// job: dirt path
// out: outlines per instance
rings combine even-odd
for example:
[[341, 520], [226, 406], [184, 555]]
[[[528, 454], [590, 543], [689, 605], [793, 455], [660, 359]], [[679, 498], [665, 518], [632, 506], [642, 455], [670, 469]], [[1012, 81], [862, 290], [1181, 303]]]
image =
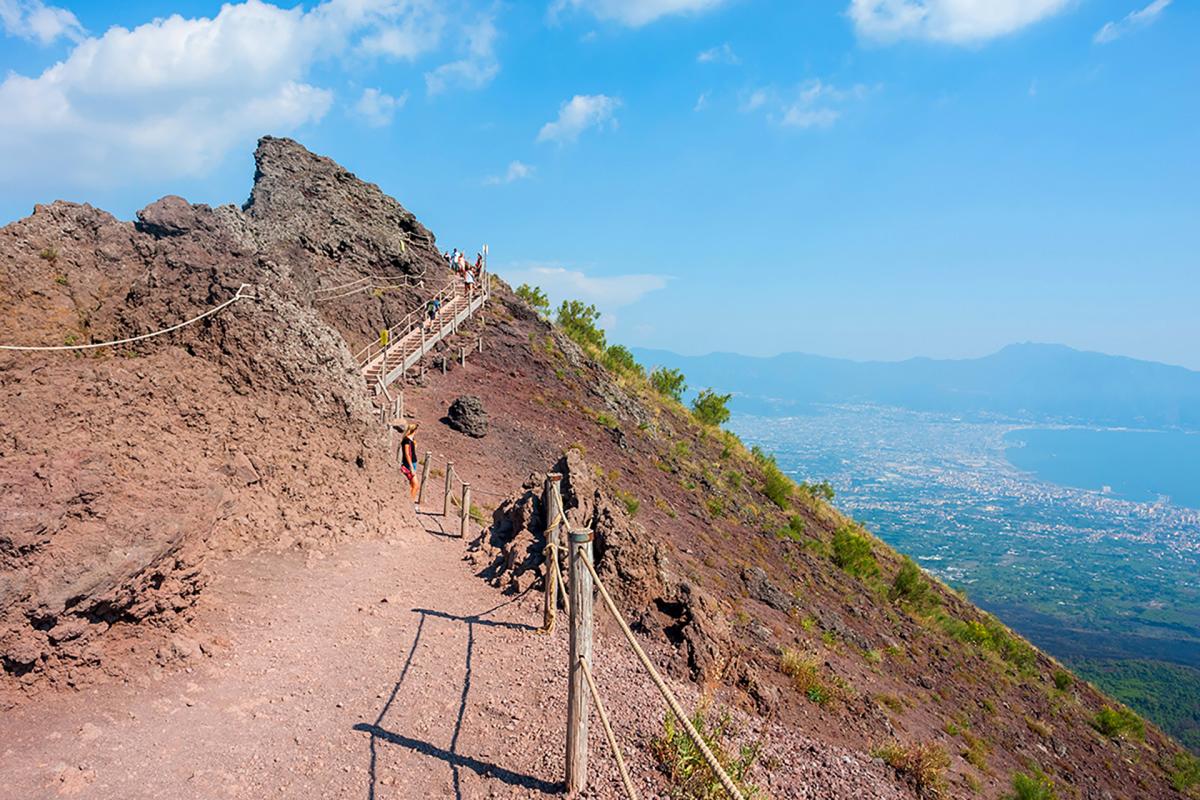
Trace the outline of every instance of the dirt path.
[[[228, 564], [204, 601], [198, 627], [228, 632], [211, 657], [195, 654], [188, 670], [147, 678], [140, 686], [108, 686], [28, 704], [6, 715], [0, 727], [3, 766], [0, 795], [13, 798], [73, 795], [85, 797], [311, 797], [315, 787], [323, 797], [412, 797], [543, 796], [561, 775], [561, 732], [546, 730], [537, 699], [547, 691], [563, 691], [557, 643], [532, 631], [535, 603], [503, 597], [471, 575], [461, 560], [462, 542], [422, 531], [404, 531], [391, 542], [352, 542], [324, 558], [295, 552], [246, 558]], [[437, 532], [439, 519], [423, 515], [420, 519]]]
[[[204, 653], [192, 640], [176, 639], [175, 650], [191, 653], [186, 669], [153, 667], [140, 681], [39, 698], [0, 718], [0, 799], [67, 797], [131, 800], [139, 798], [540, 798], [561, 795], [565, 725], [565, 625], [549, 637], [539, 634], [540, 596], [505, 597], [473, 575], [462, 558], [464, 542], [444, 534], [439, 516], [420, 515], [424, 529], [399, 531], [391, 541], [348, 542], [329, 554], [292, 552], [238, 558], [223, 565], [201, 603], [195, 630], [221, 633]], [[773, 767], [757, 777], [775, 797], [900, 797], [883, 768], [859, 756], [815, 746], [792, 731], [755, 731], [750, 734], [772, 742], [763, 759]], [[603, 633], [598, 636], [594, 670], [643, 798], [661, 797], [664, 779], [648, 756], [647, 744], [660, 728], [662, 703], [623, 643]], [[599, 725], [592, 722], [588, 797], [613, 798], [623, 796]], [[674, 682], [685, 703], [696, 702], [692, 687]], [[667, 661], [667, 649], [646, 643], [656, 661]]]

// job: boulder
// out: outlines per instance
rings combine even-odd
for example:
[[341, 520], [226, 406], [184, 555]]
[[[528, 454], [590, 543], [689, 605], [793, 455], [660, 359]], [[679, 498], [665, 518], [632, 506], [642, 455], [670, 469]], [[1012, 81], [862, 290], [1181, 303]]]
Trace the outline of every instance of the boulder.
[[466, 395], [458, 398], [450, 405], [447, 417], [447, 423], [454, 429], [474, 438], [482, 438], [487, 434], [488, 424], [488, 416], [479, 398], [471, 395]]

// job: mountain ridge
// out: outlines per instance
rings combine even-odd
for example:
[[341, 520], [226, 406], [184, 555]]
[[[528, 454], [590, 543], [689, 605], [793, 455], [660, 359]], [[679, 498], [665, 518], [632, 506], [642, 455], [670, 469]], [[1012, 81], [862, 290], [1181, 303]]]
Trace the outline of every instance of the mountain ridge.
[[1117, 425], [1200, 429], [1200, 372], [1174, 365], [1077, 349], [1058, 344], [1024, 342], [1010, 344], [986, 356], [961, 359], [912, 358], [899, 361], [859, 361], [794, 352], [760, 358], [727, 352], [688, 357], [665, 350], [630, 348], [643, 363], [682, 369], [693, 388], [708, 387], [734, 394], [733, 404], [738, 410], [772, 416], [800, 413], [810, 404], [861, 402], [959, 414], [996, 414], [1038, 420]]

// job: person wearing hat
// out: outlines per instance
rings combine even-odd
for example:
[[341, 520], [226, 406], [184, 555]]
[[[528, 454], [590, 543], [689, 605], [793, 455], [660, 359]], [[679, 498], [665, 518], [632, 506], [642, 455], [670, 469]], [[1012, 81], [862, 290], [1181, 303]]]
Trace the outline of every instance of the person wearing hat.
[[397, 430], [403, 430], [403, 436], [400, 447], [400, 468], [410, 485], [411, 498], [416, 508], [420, 488], [420, 484], [417, 474], [418, 460], [414, 437], [415, 433], [418, 428], [418, 423], [414, 421], [406, 425], [401, 419], [392, 423]]

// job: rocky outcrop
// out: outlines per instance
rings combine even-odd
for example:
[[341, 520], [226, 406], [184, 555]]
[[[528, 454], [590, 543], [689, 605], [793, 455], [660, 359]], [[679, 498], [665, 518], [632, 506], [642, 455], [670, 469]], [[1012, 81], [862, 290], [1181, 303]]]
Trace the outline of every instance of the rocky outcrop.
[[487, 435], [488, 427], [488, 416], [480, 399], [472, 395], [465, 395], [457, 398], [453, 401], [448, 410], [446, 422], [450, 427], [466, 435], [476, 438], [481, 438]]
[[[0, 519], [0, 704], [17, 686], [88, 682], [96, 672], [117, 670], [116, 638], [175, 636], [211, 573], [212, 555], [254, 546], [321, 548], [326, 541], [393, 530], [409, 512], [389, 501], [395, 472], [386, 437], [351, 355], [370, 334], [415, 306], [421, 272], [439, 262], [432, 237], [402, 206], [334, 164], [285, 139], [264, 139], [259, 148], [255, 189], [247, 208], [195, 206], [173, 195], [147, 205], [130, 224], [89, 206], [60, 202], [36, 208], [33, 215], [0, 229], [0, 342], [51, 345], [114, 340], [162, 329], [210, 309], [250, 283], [253, 295], [194, 325], [129, 346], [81, 353], [0, 353], [0, 491], [7, 509]], [[393, 275], [400, 291], [362, 293], [331, 303], [315, 299], [315, 290], [377, 275]]]

